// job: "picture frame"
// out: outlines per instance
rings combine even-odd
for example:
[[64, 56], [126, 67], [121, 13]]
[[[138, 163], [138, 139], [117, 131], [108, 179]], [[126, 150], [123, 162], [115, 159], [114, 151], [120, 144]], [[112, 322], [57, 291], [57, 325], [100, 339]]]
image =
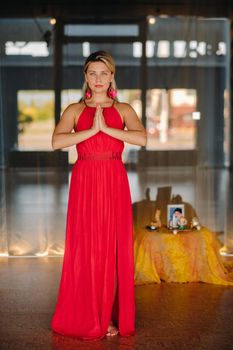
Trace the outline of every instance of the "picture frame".
[[177, 222], [180, 216], [185, 216], [185, 205], [183, 204], [168, 204], [167, 207], [167, 227], [170, 228], [177, 228], [178, 226]]

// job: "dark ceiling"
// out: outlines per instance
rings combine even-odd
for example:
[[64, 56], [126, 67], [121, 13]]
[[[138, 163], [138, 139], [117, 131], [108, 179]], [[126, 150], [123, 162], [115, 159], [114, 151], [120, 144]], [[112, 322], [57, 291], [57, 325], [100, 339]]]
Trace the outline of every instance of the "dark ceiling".
[[157, 1], [149, 0], [101, 0], [101, 2], [97, 1], [98, 0], [76, 1], [43, 0], [39, 1], [31, 0], [29, 1], [8, 2], [2, 1], [0, 5], [0, 18], [27, 17], [49, 17], [51, 16], [63, 18], [72, 18], [76, 19], [83, 18], [93, 18], [91, 19], [101, 20], [105, 18], [128, 18], [143, 17], [147, 15], [185, 15], [194, 16], [217, 17], [224, 17], [233, 18], [233, 0], [161, 0]]

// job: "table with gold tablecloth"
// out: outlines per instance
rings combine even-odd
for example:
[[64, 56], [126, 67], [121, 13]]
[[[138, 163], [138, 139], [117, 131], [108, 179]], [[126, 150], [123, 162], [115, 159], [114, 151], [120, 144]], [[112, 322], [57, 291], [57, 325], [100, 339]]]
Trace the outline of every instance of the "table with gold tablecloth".
[[170, 282], [202, 282], [225, 285], [233, 285], [233, 277], [226, 269], [219, 251], [221, 247], [221, 243], [215, 234], [203, 226], [199, 231], [196, 230], [180, 231], [175, 235], [165, 227], [162, 228], [157, 231], [149, 231], [145, 228], [138, 227], [134, 232], [135, 285], [151, 283], [161, 283], [161, 281]]

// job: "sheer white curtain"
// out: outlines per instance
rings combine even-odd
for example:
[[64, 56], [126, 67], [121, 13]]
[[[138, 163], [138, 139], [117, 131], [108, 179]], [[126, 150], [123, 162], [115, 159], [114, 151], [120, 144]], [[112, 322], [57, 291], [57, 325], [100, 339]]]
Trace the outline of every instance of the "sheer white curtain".
[[[143, 202], [149, 187], [152, 201], [161, 193], [161, 189], [171, 188], [169, 201], [178, 198], [195, 209], [203, 225], [218, 233], [225, 246], [225, 251], [231, 250], [233, 245], [232, 200], [232, 182], [229, 170], [230, 118], [229, 102], [230, 32], [229, 19], [221, 18], [172, 17], [158, 16], [149, 19], [147, 24], [146, 61], [147, 82], [146, 125], [149, 143], [139, 158], [139, 148], [131, 145], [125, 145], [125, 159], [132, 161], [133, 165], [128, 171], [133, 203]], [[0, 255], [19, 256], [58, 256], [63, 254], [65, 235], [65, 226], [70, 173], [69, 169], [52, 168], [49, 163], [42, 167], [38, 165], [32, 168], [12, 167], [4, 167], [13, 150], [17, 150], [19, 137], [18, 122], [22, 122], [21, 116], [24, 122], [34, 117], [32, 105], [25, 107], [23, 115], [19, 107], [18, 91], [48, 91], [53, 94], [53, 62], [52, 29], [48, 19], [0, 20], [1, 39], [0, 74], [0, 139], [1, 155], [0, 208], [1, 217], [0, 226]], [[136, 38], [138, 27], [133, 26], [132, 33], [135, 37], [135, 44], [102, 43], [68, 44], [63, 49], [63, 63], [62, 102], [67, 94], [79, 92], [82, 85], [82, 65], [87, 53], [99, 49], [109, 50], [116, 59], [117, 79], [120, 99], [132, 104], [141, 119], [141, 103], [140, 68], [142, 52]], [[40, 57], [30, 50], [29, 42], [43, 42], [44, 57]], [[51, 108], [41, 102], [42, 109], [36, 114], [43, 119], [47, 112], [54, 118]], [[33, 139], [33, 127], [28, 135]], [[140, 210], [134, 215], [141, 216]], [[81, 97], [77, 93], [77, 100]]]

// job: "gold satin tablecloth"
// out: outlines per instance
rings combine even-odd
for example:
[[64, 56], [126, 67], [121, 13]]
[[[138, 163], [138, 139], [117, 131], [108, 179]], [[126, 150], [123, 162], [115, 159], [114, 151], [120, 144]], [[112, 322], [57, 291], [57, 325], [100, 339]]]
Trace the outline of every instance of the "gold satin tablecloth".
[[202, 282], [225, 285], [233, 285], [233, 276], [226, 269], [219, 251], [221, 244], [216, 235], [203, 226], [200, 231], [189, 230], [184, 232], [180, 231], [175, 235], [165, 227], [155, 231], [149, 231], [145, 228], [137, 228], [134, 232], [134, 247], [135, 275], [134, 277], [136, 285], [152, 283], [161, 283], [161, 281], [170, 282]]

